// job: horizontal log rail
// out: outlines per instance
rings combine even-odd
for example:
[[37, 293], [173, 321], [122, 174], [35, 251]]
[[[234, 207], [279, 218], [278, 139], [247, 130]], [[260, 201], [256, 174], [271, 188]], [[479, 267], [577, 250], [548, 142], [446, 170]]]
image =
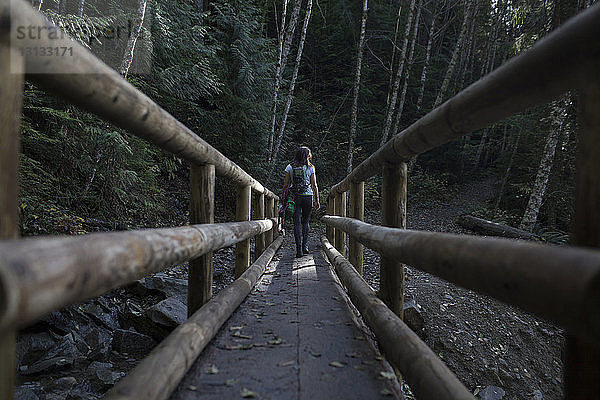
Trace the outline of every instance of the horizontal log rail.
[[130, 373], [117, 384], [106, 397], [107, 400], [131, 400], [144, 399], [153, 400], [168, 399], [195, 360], [210, 341], [217, 333], [223, 324], [247, 296], [264, 272], [266, 267], [283, 241], [283, 236], [279, 236], [250, 267], [237, 279], [218, 294], [175, 330], [164, 340]]
[[529, 49], [470, 86], [392, 138], [387, 143], [365, 160], [340, 182], [331, 188], [330, 196], [349, 191], [351, 182], [362, 182], [380, 173], [386, 162], [396, 164], [407, 161], [414, 156], [422, 153], [535, 105], [547, 102], [566, 91], [586, 84], [585, 73], [589, 66], [600, 58], [600, 4], [596, 4], [570, 20]]
[[599, 341], [600, 335], [600, 251], [590, 248], [560, 247], [513, 240], [408, 230], [376, 226], [352, 219], [325, 215], [322, 220], [328, 225], [341, 230], [356, 238], [361, 243], [387, 257], [392, 258], [466, 288], [477, 291], [550, 320], [591, 341]]
[[[61, 33], [57, 33], [57, 39], [52, 39], [45, 35], [31, 39], [27, 37], [18, 41], [22, 48], [33, 47], [64, 47], [74, 49], [71, 57], [37, 57], [30, 55], [25, 57], [25, 71], [28, 77], [59, 96], [103, 118], [141, 138], [196, 165], [210, 164], [215, 165], [216, 173], [241, 185], [251, 186], [254, 191], [276, 199], [277, 196], [248, 174], [244, 170], [206, 142], [124, 79], [116, 71], [105, 64], [84, 47]], [[22, 0], [8, 0], [0, 4], [0, 21], [11, 21], [10, 26], [15, 29], [20, 26], [49, 27], [53, 25], [28, 3]], [[5, 44], [14, 45], [18, 42], [4, 32], [0, 38]]]
[[475, 398], [468, 390], [426, 344], [396, 315], [383, 303], [350, 263], [329, 242], [325, 236], [320, 239], [325, 253], [334, 267], [341, 281], [347, 288], [351, 300], [376, 336], [386, 355], [401, 372], [408, 382], [412, 391], [418, 399], [430, 400], [447, 399], [465, 399], [474, 400]]
[[8, 328], [24, 326], [48, 312], [104, 293], [110, 290], [171, 266], [192, 259], [208, 252], [229, 246], [272, 229], [276, 222], [274, 218], [269, 220], [185, 226], [181, 227], [109, 233], [99, 233], [80, 236], [56, 238], [43, 238], [0, 241], [0, 331]]

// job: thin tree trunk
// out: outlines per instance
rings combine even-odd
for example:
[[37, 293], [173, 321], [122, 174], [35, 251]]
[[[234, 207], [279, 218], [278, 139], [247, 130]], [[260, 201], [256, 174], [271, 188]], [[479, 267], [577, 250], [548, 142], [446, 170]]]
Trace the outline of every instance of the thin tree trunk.
[[459, 53], [463, 46], [464, 41], [466, 36], [467, 27], [471, 12], [473, 2], [468, 0], [467, 1], [466, 8], [460, 34], [455, 47], [450, 61], [443, 81], [434, 104], [434, 109], [441, 104], [444, 97], [451, 78], [453, 74], [456, 63], [457, 62]]
[[356, 136], [357, 126], [358, 103], [361, 75], [363, 53], [364, 49], [366, 26], [368, 15], [368, 0], [364, 0], [361, 22], [360, 38], [358, 46], [356, 70], [355, 77], [351, 116], [350, 132], [348, 154], [348, 164], [347, 171], [349, 174], [352, 170], [354, 148], [354, 144]]
[[[282, 44], [282, 51], [280, 60], [277, 65], [275, 79], [273, 100], [271, 126], [271, 131], [269, 143], [269, 153], [268, 160], [272, 162], [274, 150], [273, 149], [275, 137], [277, 114], [277, 104], [279, 92], [282, 83], [288, 56], [290, 51], [298, 20], [302, 2], [302, 0], [295, 0], [290, 21], [287, 28], [282, 24], [282, 32], [285, 28], [285, 32]], [[282, 22], [284, 19], [282, 16]]]
[[[386, 107], [389, 108], [390, 100], [393, 84], [393, 73], [395, 61], [395, 56], [397, 45], [397, 39], [399, 27], [401, 16], [402, 5], [400, 4], [398, 8], [398, 12], [396, 22], [393, 44], [392, 49], [392, 53], [389, 71], [389, 77], [388, 90], [386, 100]], [[390, 4], [391, 7], [391, 1]]]
[[474, 33], [476, 22], [477, 15], [478, 11], [479, 2], [475, 3], [475, 8], [473, 12], [472, 22], [471, 26], [469, 30], [469, 39], [467, 43], [466, 53], [463, 53], [464, 55], [462, 72], [460, 80], [458, 83], [457, 91], [459, 91], [464, 87], [466, 75], [469, 68], [469, 64], [471, 64], [475, 47], [475, 38]]
[[430, 60], [432, 43], [435, 31], [435, 23], [437, 15], [436, 12], [437, 1], [435, 1], [433, 6], [432, 13], [431, 27], [430, 27], [427, 45], [426, 50], [426, 55], [420, 81], [421, 84], [418, 97], [416, 106], [417, 112], [420, 110], [424, 94], [426, 78], [428, 68]]
[[381, 147], [387, 140], [392, 124], [393, 117], [395, 110], [403, 71], [405, 62], [411, 25], [415, 8], [416, 0], [411, 0], [410, 8], [405, 31], [401, 53], [395, 79], [390, 102], [380, 144]]
[[121, 65], [120, 70], [121, 75], [126, 78], [133, 60], [134, 52], [137, 40], [141, 31], [144, 20], [146, 9], [147, 4], [147, 0], [140, 0], [139, 2], [138, 13], [135, 27], [130, 38], [129, 39], [126, 50], [123, 57]]
[[402, 91], [398, 107], [395, 118], [394, 125], [392, 132], [392, 136], [394, 136], [398, 133], [400, 121], [402, 115], [406, 97], [410, 72], [413, 63], [415, 46], [418, 34], [418, 30], [421, 11], [422, 4], [422, 0], [419, 0], [417, 8], [417, 13], [415, 19], [413, 35], [410, 49], [406, 67], [406, 72], [404, 75], [404, 79]]
[[281, 70], [283, 55], [283, 47], [286, 29], [287, 6], [288, 0], [283, 0], [282, 10], [281, 25], [278, 34], [278, 59], [276, 67], [274, 84], [273, 103], [271, 111], [272, 115], [271, 131], [269, 138], [267, 157], [270, 159], [273, 147], [275, 125], [276, 119], [276, 108], [282, 73]]
[[306, 38], [307, 30], [311, 15], [312, 9], [312, 0], [308, 0], [306, 12], [296, 59], [296, 63], [289, 89], [286, 104], [279, 129], [279, 133], [277, 138], [277, 142], [271, 162], [271, 166], [269, 176], [272, 176], [272, 172], [274, 168], [285, 131], [287, 119], [293, 98], [293, 95], [301, 61], [304, 46]]
[[498, 209], [507, 183], [515, 156], [517, 151], [521, 133], [521, 130], [518, 130], [517, 136], [509, 162], [500, 186], [499, 193], [495, 205], [495, 209]]
[[79, 197], [84, 198], [89, 190], [95, 178], [98, 168], [103, 152], [103, 147], [99, 145], [96, 156], [95, 164], [91, 174], [90, 175], [88, 179], [83, 192], [81, 196]]
[[541, 206], [552, 167], [557, 143], [562, 131], [564, 128], [564, 122], [566, 118], [566, 108], [562, 108], [558, 129], [552, 129], [548, 135], [540, 163], [536, 177], [529, 200], [519, 227], [518, 228], [532, 232]]
[[476, 169], [479, 166], [481, 162], [481, 158], [485, 144], [490, 128], [484, 128], [482, 134], [482, 138], [481, 136], [480, 142], [478, 146], [474, 164], [472, 169]]
[[80, 0], [79, 4], [78, 15], [78, 16], [82, 17], [84, 13], [85, 0]]

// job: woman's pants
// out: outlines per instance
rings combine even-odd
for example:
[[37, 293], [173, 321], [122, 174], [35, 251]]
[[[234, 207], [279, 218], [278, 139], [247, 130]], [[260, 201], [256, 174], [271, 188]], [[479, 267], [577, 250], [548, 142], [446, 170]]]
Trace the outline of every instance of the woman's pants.
[[308, 246], [309, 221], [312, 208], [312, 195], [296, 195], [295, 200], [295, 209], [293, 217], [294, 221], [294, 234], [296, 246], [296, 250], [298, 254], [301, 254], [304, 248]]

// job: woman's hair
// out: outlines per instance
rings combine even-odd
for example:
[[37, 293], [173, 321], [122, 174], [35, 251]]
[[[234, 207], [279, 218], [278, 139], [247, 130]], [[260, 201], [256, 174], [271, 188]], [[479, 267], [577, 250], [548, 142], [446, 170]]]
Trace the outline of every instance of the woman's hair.
[[294, 153], [293, 164], [296, 166], [306, 165], [308, 166], [312, 166], [310, 160], [312, 156], [311, 152], [309, 148], [305, 146], [300, 146]]

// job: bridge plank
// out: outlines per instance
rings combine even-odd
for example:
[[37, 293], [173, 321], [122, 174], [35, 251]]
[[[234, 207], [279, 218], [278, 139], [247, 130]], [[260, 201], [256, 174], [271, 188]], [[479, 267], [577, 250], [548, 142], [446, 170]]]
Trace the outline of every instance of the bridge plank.
[[258, 399], [323, 399], [340, 398], [355, 399], [400, 398], [392, 384], [381, 378], [380, 372], [389, 367], [365, 337], [365, 332], [355, 324], [352, 312], [348, 307], [338, 281], [333, 277], [328, 263], [317, 248], [317, 242], [310, 243], [315, 251], [300, 259], [294, 259], [293, 240], [286, 239], [282, 253], [274, 259], [260, 282], [197, 360], [172, 396], [171, 400], [241, 398], [243, 389], [256, 393]]

